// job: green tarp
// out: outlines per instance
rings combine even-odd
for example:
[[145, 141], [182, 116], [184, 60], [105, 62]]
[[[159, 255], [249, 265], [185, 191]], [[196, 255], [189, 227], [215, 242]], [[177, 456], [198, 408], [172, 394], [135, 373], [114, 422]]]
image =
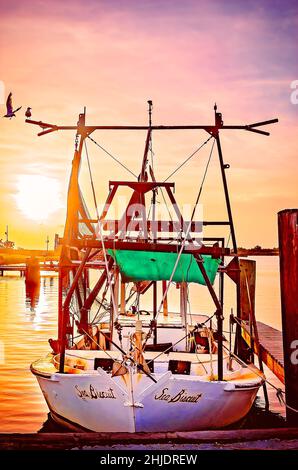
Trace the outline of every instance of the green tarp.
[[[169, 280], [172, 274], [178, 254], [174, 253], [158, 252], [123, 250], [117, 250], [109, 249], [108, 252], [115, 260], [125, 281], [129, 281], [133, 282], [145, 280], [159, 281], [160, 280]], [[183, 253], [180, 258], [173, 279], [174, 282], [194, 282], [202, 285], [206, 285], [204, 279], [195, 259], [192, 254]], [[208, 255], [202, 255], [204, 262], [204, 266], [211, 283], [213, 284], [221, 259], [215, 259]]]

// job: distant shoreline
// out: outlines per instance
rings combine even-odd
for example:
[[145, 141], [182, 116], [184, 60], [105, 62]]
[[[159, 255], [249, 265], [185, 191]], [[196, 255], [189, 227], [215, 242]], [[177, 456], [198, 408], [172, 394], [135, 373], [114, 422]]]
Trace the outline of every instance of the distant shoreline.
[[238, 254], [244, 256], [244, 255], [249, 256], [278, 256], [279, 254], [279, 249], [277, 248], [269, 248], [271, 249], [263, 248], [253, 248], [249, 249], [243, 248], [239, 248], [238, 250]]

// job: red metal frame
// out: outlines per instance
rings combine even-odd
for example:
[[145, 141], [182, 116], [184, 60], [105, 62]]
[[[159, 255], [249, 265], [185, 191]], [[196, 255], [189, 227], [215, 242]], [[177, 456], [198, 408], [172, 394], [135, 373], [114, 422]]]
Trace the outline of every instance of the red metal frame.
[[[106, 280], [107, 274], [104, 270], [90, 293], [87, 288], [88, 278], [87, 272], [90, 267], [95, 267], [103, 268], [103, 263], [96, 263], [92, 260], [102, 247], [102, 242], [96, 238], [96, 232], [91, 230], [93, 223], [98, 222], [83, 216], [79, 217], [79, 212], [83, 213], [78, 184], [78, 177], [82, 151], [85, 138], [96, 130], [146, 130], [147, 134], [140, 175], [137, 181], [110, 181], [109, 188], [109, 194], [100, 218], [103, 232], [113, 223], [112, 239], [104, 234], [104, 242], [106, 248], [176, 252], [181, 249], [181, 241], [174, 244], [158, 243], [158, 240], [171, 241], [173, 237], [157, 237], [158, 232], [164, 233], [163, 227], [167, 224], [169, 234], [177, 227], [175, 222], [155, 220], [155, 214], [152, 221], [147, 220], [145, 206], [145, 194], [152, 190], [154, 200], [158, 188], [164, 188], [175, 211], [180, 225], [181, 234], [187, 235], [188, 242], [193, 242], [184, 246], [183, 251], [194, 254], [216, 308], [219, 338], [219, 364], [218, 377], [222, 379], [223, 372], [222, 367], [223, 275], [221, 271], [220, 298], [218, 298], [210, 282], [202, 262], [201, 254], [209, 254], [215, 257], [221, 257], [223, 262], [225, 256], [230, 254], [230, 250], [224, 247], [223, 238], [216, 238], [222, 242], [221, 248], [216, 242], [212, 247], [196, 245], [191, 233], [198, 233], [196, 222], [192, 222], [189, 233], [187, 232], [188, 222], [184, 221], [173, 193], [174, 183], [156, 182], [151, 166], [149, 170], [152, 181], [148, 181], [147, 167], [148, 161], [148, 154], [153, 131], [182, 129], [195, 130], [201, 129], [212, 135], [216, 140], [227, 209], [229, 221], [202, 221], [203, 225], [230, 225], [234, 252], [237, 253], [237, 246], [225, 171], [228, 166], [224, 165], [219, 136], [219, 130], [240, 129], [265, 135], [270, 133], [256, 128], [277, 122], [276, 119], [245, 125], [224, 125], [221, 114], [215, 105], [215, 123], [211, 125], [190, 125], [152, 126], [151, 119], [151, 111], [152, 103], [149, 102], [149, 126], [85, 126], [85, 112], [79, 115], [79, 120], [76, 126], [58, 126], [40, 121], [26, 120], [27, 123], [36, 125], [42, 128], [39, 136], [59, 130], [75, 130], [80, 139], [78, 147], [75, 151], [68, 198], [68, 211], [64, 234], [62, 241], [62, 249], [59, 267], [59, 347], [61, 352], [60, 371], [64, 372], [64, 354], [67, 343], [67, 336], [72, 334], [73, 325], [71, 325], [69, 307], [72, 296], [76, 295], [79, 300], [81, 316], [78, 330], [82, 331], [88, 329], [88, 311]], [[120, 220], [106, 220], [107, 213], [119, 186], [129, 187], [133, 192], [125, 212]], [[127, 240], [127, 228], [134, 214], [128, 214], [126, 210], [136, 203], [140, 204], [142, 220], [137, 222], [135, 230], [143, 230], [144, 239], [140, 240], [136, 238]], [[83, 222], [88, 226], [92, 234], [91, 236], [80, 237], [78, 225]], [[153, 296], [154, 310], [156, 310], [156, 283], [152, 283], [154, 289]], [[113, 258], [108, 259], [108, 269], [113, 270]], [[79, 282], [83, 287], [84, 296], [82, 300], [79, 288]], [[72, 270], [74, 275], [73, 281], [69, 284], [69, 274]], [[152, 231], [154, 240], [148, 240], [148, 231]], [[65, 299], [63, 300], [64, 285], [68, 283]]]

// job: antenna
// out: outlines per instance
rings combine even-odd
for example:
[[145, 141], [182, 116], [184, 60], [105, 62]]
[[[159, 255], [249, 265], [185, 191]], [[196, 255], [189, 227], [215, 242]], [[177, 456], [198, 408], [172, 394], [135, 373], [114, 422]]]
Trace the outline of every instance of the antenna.
[[148, 110], [149, 118], [149, 127], [152, 127], [152, 114], [153, 104], [152, 100], [148, 100], [147, 102], [149, 106]]

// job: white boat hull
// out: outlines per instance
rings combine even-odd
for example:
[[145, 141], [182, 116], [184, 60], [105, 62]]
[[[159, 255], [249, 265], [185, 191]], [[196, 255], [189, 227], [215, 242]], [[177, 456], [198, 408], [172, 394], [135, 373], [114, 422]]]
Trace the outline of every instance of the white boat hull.
[[155, 374], [156, 384], [146, 376], [139, 374], [127, 374], [123, 376], [113, 378], [102, 370], [89, 374], [53, 374], [49, 377], [37, 376], [39, 384], [54, 418], [58, 418], [87, 430], [99, 432], [158, 432], [181, 431], [221, 428], [239, 420], [247, 414], [253, 403], [261, 383], [236, 385], [232, 383], [223, 381], [204, 381], [192, 376], [173, 375], [169, 372], [159, 375]]

